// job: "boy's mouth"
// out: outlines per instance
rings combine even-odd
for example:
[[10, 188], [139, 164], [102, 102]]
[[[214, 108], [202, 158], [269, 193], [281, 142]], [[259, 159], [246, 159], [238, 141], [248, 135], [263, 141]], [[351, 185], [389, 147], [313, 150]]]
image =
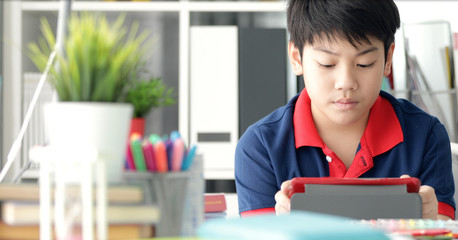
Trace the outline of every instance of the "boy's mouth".
[[343, 110], [350, 110], [354, 108], [357, 104], [357, 101], [350, 99], [346, 99], [346, 98], [344, 99], [338, 99], [338, 100], [334, 102], [334, 104], [338, 109]]

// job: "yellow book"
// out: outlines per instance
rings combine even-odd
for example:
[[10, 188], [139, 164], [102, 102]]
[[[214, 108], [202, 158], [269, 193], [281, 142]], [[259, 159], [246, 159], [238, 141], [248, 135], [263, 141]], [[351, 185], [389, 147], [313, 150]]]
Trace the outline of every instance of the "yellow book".
[[449, 87], [450, 89], [453, 88], [453, 81], [452, 68], [450, 60], [450, 53], [449, 55], [450, 50], [449, 47], [445, 47], [445, 58], [447, 70], [447, 74]]

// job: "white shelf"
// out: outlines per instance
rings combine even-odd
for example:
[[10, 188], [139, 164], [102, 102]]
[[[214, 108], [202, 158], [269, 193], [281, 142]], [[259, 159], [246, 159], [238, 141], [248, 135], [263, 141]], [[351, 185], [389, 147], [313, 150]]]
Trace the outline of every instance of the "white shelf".
[[[157, 11], [164, 12], [171, 11], [175, 12], [180, 11], [181, 7], [182, 7], [180, 2], [168, 2], [164, 1], [158, 2], [119, 2], [77, 1], [72, 1], [72, 10], [77, 11], [114, 11], [137, 12], [146, 12]], [[59, 7], [59, 2], [53, 1], [42, 1], [38, 2], [34, 1], [24, 1], [21, 6], [23, 11], [58, 11]]]
[[[181, 11], [198, 12], [284, 12], [286, 8], [286, 1], [270, 2], [255, 2], [243, 1], [239, 2], [225, 1], [216, 2], [204, 1], [194, 2], [186, 1], [168, 2], [170, 1], [140, 2], [115, 2], [81, 1], [74, 1], [72, 4], [72, 10], [79, 11], [112, 11], [135, 12], [152, 12], [156, 11], [165, 12], [177, 12]], [[59, 7], [59, 2], [53, 1], [42, 1], [38, 2], [34, 1], [25, 1], [20, 4], [23, 11], [57, 11]]]
[[281, 1], [277, 2], [234, 2], [223, 1], [219, 2], [181, 2], [187, 4], [186, 8], [190, 11], [199, 12], [284, 12], [286, 9], [286, 2]]

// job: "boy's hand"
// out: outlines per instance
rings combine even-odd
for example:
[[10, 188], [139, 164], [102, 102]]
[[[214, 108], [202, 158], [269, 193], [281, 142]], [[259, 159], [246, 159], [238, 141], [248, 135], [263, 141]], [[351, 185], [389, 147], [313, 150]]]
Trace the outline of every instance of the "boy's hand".
[[[434, 189], [431, 187], [426, 185], [422, 185], [419, 190], [419, 194], [422, 200], [422, 218], [427, 219], [434, 219], [434, 220], [438, 219], [438, 204], [437, 197], [436, 197]], [[402, 175], [401, 178], [408, 178], [411, 176], [407, 175]]]
[[291, 186], [291, 180], [286, 180], [288, 181], [283, 182], [281, 186], [281, 188], [275, 195], [276, 204], [275, 205], [275, 210], [277, 215], [290, 213], [290, 204], [291, 202], [289, 197], [289, 193]]

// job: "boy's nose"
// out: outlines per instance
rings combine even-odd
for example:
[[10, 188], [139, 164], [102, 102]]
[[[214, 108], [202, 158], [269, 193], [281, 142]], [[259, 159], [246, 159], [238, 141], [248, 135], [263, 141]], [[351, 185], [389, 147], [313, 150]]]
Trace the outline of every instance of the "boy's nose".
[[337, 73], [338, 76], [336, 76], [335, 81], [335, 88], [338, 90], [355, 90], [358, 86], [355, 76], [354, 71], [355, 70], [348, 67], [346, 67], [341, 69], [342, 70]]

